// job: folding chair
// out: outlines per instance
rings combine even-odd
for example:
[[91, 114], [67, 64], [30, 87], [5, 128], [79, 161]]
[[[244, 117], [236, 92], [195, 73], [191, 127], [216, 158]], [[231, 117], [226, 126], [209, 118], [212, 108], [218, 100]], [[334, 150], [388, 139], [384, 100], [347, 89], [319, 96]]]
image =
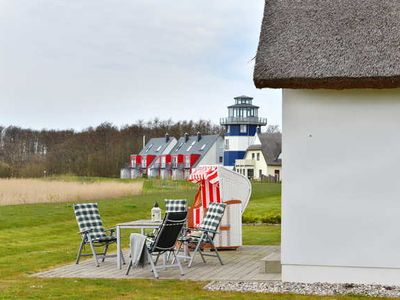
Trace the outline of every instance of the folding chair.
[[[185, 199], [165, 199], [166, 213], [173, 212], [187, 212], [187, 200]], [[158, 229], [154, 229], [151, 233], [147, 234], [146, 235], [150, 238], [154, 238], [157, 234], [157, 233], [160, 228], [156, 228]]]
[[[145, 244], [143, 250], [148, 257], [154, 277], [158, 279], [159, 277], [157, 270], [160, 269], [172, 268], [176, 267], [180, 269], [181, 275], [184, 275], [183, 269], [180, 262], [179, 258], [176, 257], [175, 250], [175, 246], [178, 237], [182, 229], [186, 222], [187, 212], [171, 212], [166, 214], [162, 224], [159, 229], [155, 238], [149, 245]], [[170, 264], [165, 264], [165, 263], [161, 266], [157, 266], [157, 262], [161, 254], [171, 253], [174, 257], [174, 262]], [[126, 274], [127, 276], [133, 265], [133, 262], [131, 258]], [[153, 256], [157, 256], [155, 260], [153, 260]]]
[[[187, 212], [188, 208], [187, 207], [187, 199], [166, 199], [164, 200], [165, 202], [166, 212]], [[179, 237], [178, 236], [178, 240], [182, 240], [182, 237], [186, 236], [187, 231], [186, 224], [185, 224]], [[168, 253], [168, 255], [165, 259], [168, 261], [170, 259], [171, 253]], [[186, 254], [187, 252], [188, 254], [188, 249], [186, 246], [184, 250]]]
[[[102, 258], [103, 263], [106, 257], [114, 257], [117, 255], [106, 255], [110, 244], [116, 243], [117, 240], [114, 234], [115, 230], [114, 228], [108, 229], [104, 229], [97, 203], [85, 203], [83, 204], [74, 204], [73, 206], [76, 219], [80, 230], [79, 234], [81, 235], [82, 239], [77, 255], [76, 264], [79, 264], [80, 257], [85, 256], [93, 256], [97, 267], [99, 267], [98, 257]], [[86, 244], [89, 244], [91, 249], [92, 254], [81, 254]], [[96, 248], [100, 247], [104, 247], [103, 252], [99, 253], [96, 252]], [[121, 251], [121, 255], [124, 265], [125, 263], [124, 258]]]
[[[199, 227], [194, 230], [191, 234], [183, 238], [177, 252], [176, 256], [180, 257], [191, 258], [188, 265], [189, 269], [192, 265], [195, 257], [197, 253], [199, 253], [204, 263], [206, 263], [204, 256], [208, 256], [217, 257], [222, 266], [223, 263], [218, 251], [213, 242], [215, 235], [220, 233], [217, 230], [221, 222], [225, 210], [226, 204], [222, 203], [210, 203], [206, 215], [203, 220]], [[183, 244], [190, 245], [194, 250], [191, 256], [184, 255], [184, 256], [179, 255]], [[216, 254], [204, 253], [204, 245], [208, 243], [211, 247], [210, 251], [211, 249]]]

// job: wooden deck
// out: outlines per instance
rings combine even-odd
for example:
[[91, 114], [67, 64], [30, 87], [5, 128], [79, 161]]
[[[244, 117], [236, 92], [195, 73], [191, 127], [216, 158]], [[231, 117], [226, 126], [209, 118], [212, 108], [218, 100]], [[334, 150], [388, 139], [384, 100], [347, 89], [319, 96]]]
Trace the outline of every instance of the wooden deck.
[[[160, 279], [177, 279], [201, 281], [220, 280], [281, 280], [281, 274], [269, 274], [263, 273], [263, 263], [262, 258], [273, 252], [280, 251], [280, 246], [243, 246], [237, 250], [225, 251], [220, 252], [224, 263], [223, 267], [219, 264], [217, 259], [212, 257], [206, 257], [207, 262], [205, 265], [197, 255], [192, 268], [187, 268], [185, 263], [184, 268], [185, 275], [181, 276], [177, 268], [168, 269], [159, 271]], [[133, 269], [127, 277], [125, 273], [127, 265], [123, 266], [122, 270], [118, 270], [116, 266], [116, 258], [109, 258], [97, 268], [92, 259], [84, 260], [78, 265], [72, 264], [59, 267], [46, 271], [34, 274], [33, 276], [44, 277], [79, 278], [122, 278], [126, 279], [133, 278], [137, 278], [154, 279], [149, 267]], [[129, 256], [125, 253], [126, 258]]]

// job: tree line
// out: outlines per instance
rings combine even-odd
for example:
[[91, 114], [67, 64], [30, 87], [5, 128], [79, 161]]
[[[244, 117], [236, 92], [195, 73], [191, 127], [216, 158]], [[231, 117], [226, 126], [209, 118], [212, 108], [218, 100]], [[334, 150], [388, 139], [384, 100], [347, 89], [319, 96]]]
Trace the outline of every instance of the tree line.
[[37, 130], [27, 129], [11, 126], [6, 128], [0, 126], [0, 177], [37, 177], [66, 174], [85, 176], [118, 177], [120, 168], [127, 163], [130, 154], [139, 152], [143, 146], [143, 135], [148, 140], [154, 137], [162, 137], [167, 133], [171, 136], [178, 138], [186, 133], [193, 134], [200, 132], [204, 134], [222, 134], [223, 130], [220, 126], [214, 125], [209, 121], [201, 120], [196, 122], [192, 121], [182, 121], [174, 122], [170, 120], [164, 120], [155, 119], [147, 122], [139, 121], [135, 124], [119, 127], [107, 122], [95, 127], [90, 127], [81, 131], [69, 130]]

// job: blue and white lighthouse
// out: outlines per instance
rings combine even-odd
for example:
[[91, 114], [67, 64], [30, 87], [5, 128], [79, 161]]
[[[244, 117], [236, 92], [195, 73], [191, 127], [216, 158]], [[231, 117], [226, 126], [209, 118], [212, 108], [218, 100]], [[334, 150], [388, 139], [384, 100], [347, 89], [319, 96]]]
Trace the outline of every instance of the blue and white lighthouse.
[[267, 123], [267, 119], [258, 117], [258, 111], [259, 107], [252, 104], [253, 97], [244, 96], [234, 97], [235, 104], [228, 107], [228, 118], [221, 118], [220, 125], [225, 126], [226, 132], [224, 142], [224, 166], [229, 166], [234, 167], [236, 159], [243, 159], [247, 148], [253, 143], [257, 132], [261, 126], [265, 126]]

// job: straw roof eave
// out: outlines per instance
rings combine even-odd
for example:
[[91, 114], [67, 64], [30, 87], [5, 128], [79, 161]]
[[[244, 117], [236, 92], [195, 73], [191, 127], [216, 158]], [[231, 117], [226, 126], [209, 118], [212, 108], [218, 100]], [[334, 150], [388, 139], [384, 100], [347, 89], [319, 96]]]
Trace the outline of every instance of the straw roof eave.
[[290, 88], [313, 89], [321, 88], [334, 89], [365, 88], [400, 88], [400, 2], [387, 0], [365, 0], [361, 1], [349, 0], [304, 0], [300, 1], [286, 0], [266, 0], [265, 8], [255, 66], [254, 75], [254, 82], [257, 88]]

